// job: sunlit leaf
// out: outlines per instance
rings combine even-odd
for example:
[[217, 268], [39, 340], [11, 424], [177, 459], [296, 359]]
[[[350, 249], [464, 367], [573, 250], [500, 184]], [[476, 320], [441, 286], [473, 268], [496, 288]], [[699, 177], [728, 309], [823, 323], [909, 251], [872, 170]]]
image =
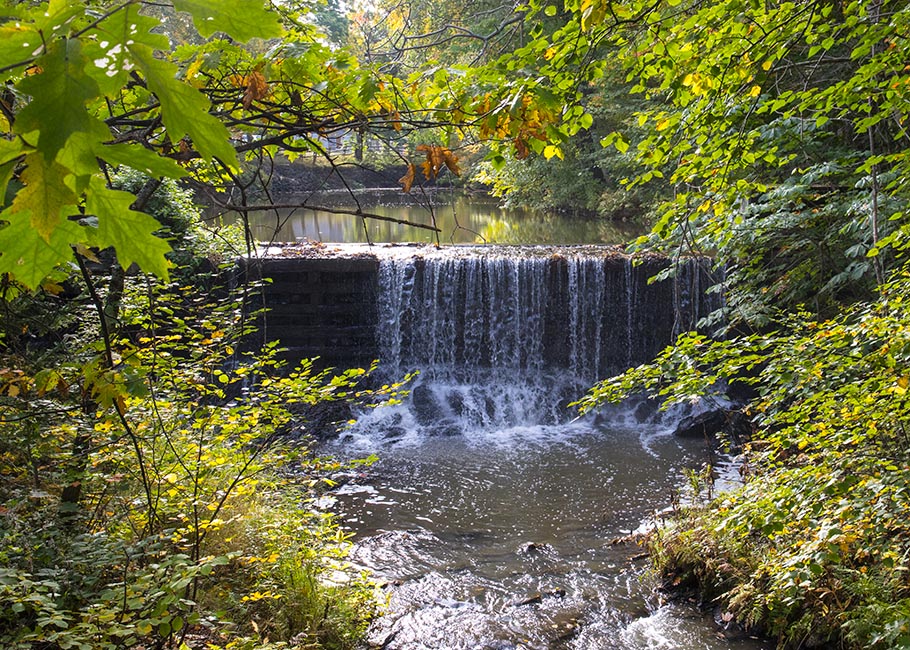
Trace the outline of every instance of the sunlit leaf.
[[270, 38], [278, 36], [283, 32], [275, 12], [267, 10], [261, 0], [174, 0], [174, 7], [179, 11], [191, 13], [195, 25], [200, 34], [207, 37], [217, 32], [224, 32], [239, 41], [246, 42], [252, 38]]
[[175, 65], [157, 58], [146, 48], [138, 46], [130, 49], [147, 79], [149, 88], [161, 100], [162, 110], [162, 118], [172, 140], [176, 141], [187, 135], [191, 137], [194, 145], [204, 157], [214, 157], [229, 165], [237, 166], [236, 154], [230, 143], [230, 134], [224, 124], [208, 113], [210, 101], [196, 89], [176, 78], [178, 69]]
[[78, 197], [65, 183], [67, 170], [55, 162], [48, 163], [43, 155], [36, 153], [26, 157], [25, 161], [27, 165], [20, 179], [25, 186], [16, 195], [10, 210], [16, 213], [29, 213], [30, 223], [40, 236], [49, 242], [53, 231], [68, 214], [62, 214], [62, 210], [66, 207], [74, 208], [78, 201]]
[[100, 92], [97, 82], [85, 74], [85, 68], [88, 63], [82, 53], [81, 41], [69, 39], [53, 42], [47, 54], [40, 58], [41, 73], [27, 76], [19, 83], [21, 91], [31, 96], [31, 101], [20, 111], [15, 124], [16, 133], [23, 134], [38, 131], [37, 147], [48, 160], [53, 160], [71, 135], [75, 132], [92, 132], [91, 117], [87, 111], [86, 104], [89, 100], [98, 96]]
[[86, 234], [81, 226], [71, 221], [63, 220], [53, 230], [47, 240], [31, 225], [31, 215], [27, 212], [10, 213], [9, 209], [0, 215], [0, 220], [9, 221], [8, 225], [0, 227], [0, 274], [9, 273], [26, 286], [34, 290], [61, 263], [71, 260], [73, 255], [71, 245], [76, 242], [85, 241]]
[[165, 256], [171, 249], [169, 243], [153, 234], [162, 227], [152, 216], [130, 209], [135, 197], [130, 193], [107, 188], [98, 180], [93, 180], [91, 191], [88, 195], [86, 210], [88, 214], [98, 216], [98, 228], [94, 242], [100, 247], [111, 246], [115, 248], [118, 260], [123, 268], [127, 268], [134, 262], [145, 271], [152, 273], [163, 279], [167, 279], [169, 263]]

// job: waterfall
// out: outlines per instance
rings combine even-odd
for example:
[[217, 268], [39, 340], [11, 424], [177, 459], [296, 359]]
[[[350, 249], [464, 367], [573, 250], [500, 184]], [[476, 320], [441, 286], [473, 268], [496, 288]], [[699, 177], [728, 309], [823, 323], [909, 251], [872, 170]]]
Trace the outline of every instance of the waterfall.
[[704, 273], [693, 259], [679, 266], [675, 280], [652, 283], [648, 280], [666, 264], [664, 260], [646, 259], [638, 262], [627, 256], [604, 252], [598, 255], [586, 252], [578, 254], [529, 255], [525, 254], [446, 255], [380, 259], [378, 284], [379, 356], [385, 368], [393, 375], [416, 369], [436, 375], [455, 372], [464, 375], [483, 369], [528, 376], [550, 371], [569, 373], [580, 381], [589, 383], [651, 359], [681, 332], [693, 328], [696, 321], [718, 305], [703, 293]]
[[403, 406], [362, 414], [354, 431], [396, 440], [413, 435], [454, 435], [469, 432], [520, 429], [558, 424], [573, 416], [566, 405], [579, 397], [596, 381], [652, 359], [681, 332], [693, 329], [697, 320], [719, 306], [716, 296], [706, 296], [703, 289], [710, 283], [697, 259], [678, 264], [674, 278], [657, 282], [648, 281], [668, 266], [667, 259], [655, 257], [633, 259], [612, 249], [566, 248], [557, 250], [485, 249], [430, 251], [410, 256], [392, 255], [379, 258], [376, 298], [378, 356], [384, 380], [395, 380], [416, 369], [421, 372]]

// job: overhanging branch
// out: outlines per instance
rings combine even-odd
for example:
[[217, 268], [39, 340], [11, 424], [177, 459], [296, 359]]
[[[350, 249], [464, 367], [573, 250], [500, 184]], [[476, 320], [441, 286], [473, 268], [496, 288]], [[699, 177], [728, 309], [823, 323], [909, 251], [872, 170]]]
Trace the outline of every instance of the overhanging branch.
[[297, 203], [293, 204], [273, 204], [251, 205], [221, 204], [218, 207], [226, 211], [239, 212], [247, 212], [277, 210], [289, 210], [300, 209], [324, 212], [332, 214], [348, 215], [363, 218], [389, 222], [427, 230], [439, 233], [440, 229], [434, 226], [367, 212], [357, 209], [336, 208]]

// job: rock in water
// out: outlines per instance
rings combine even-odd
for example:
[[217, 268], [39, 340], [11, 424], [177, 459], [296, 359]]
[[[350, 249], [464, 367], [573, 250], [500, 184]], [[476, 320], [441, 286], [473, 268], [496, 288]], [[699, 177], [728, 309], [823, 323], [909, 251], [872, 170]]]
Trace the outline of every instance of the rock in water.
[[675, 436], [686, 438], [696, 438], [713, 437], [724, 429], [728, 421], [727, 413], [725, 409], [717, 408], [695, 415], [686, 417], [681, 419], [674, 432]]

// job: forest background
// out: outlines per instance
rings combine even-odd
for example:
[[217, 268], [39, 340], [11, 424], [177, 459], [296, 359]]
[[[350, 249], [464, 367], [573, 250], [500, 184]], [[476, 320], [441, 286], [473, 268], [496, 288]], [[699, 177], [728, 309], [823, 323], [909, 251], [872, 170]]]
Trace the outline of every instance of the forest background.
[[369, 368], [328, 375], [311, 367], [282, 368], [273, 345], [253, 354], [239, 344], [249, 327], [249, 285], [232, 293], [219, 266], [253, 247], [248, 227], [205, 228], [188, 192], [216, 188], [241, 218], [267, 192], [273, 159], [315, 155], [342, 177], [346, 163], [325, 151], [325, 137], [352, 133], [389, 142], [401, 158], [405, 192], [455, 173], [470, 159], [496, 191], [515, 200], [652, 219], [653, 231], [635, 244], [680, 256], [708, 253], [715, 258], [727, 306], [711, 320], [719, 336], [684, 335], [656, 361], [593, 387], [582, 409], [646, 389], [665, 404], [735, 391], [751, 438], [745, 449], [746, 482], [743, 489], [695, 504], [651, 540], [656, 567], [677, 584], [693, 583], [745, 624], [778, 638], [782, 646], [910, 647], [910, 557], [908, 417], [907, 196], [910, 12], [903, 2], [724, 2], [567, 0], [562, 4], [420, 3], [364, 5], [191, 0], [159, 3], [56, 0], [49, 2], [4, 2], [0, 30], [0, 152], [2, 319], [0, 378], [0, 643], [11, 648], [224, 647], [352, 647], [375, 603], [367, 580], [342, 569], [345, 539], [331, 519], [307, 506], [334, 466], [299, 443], [320, 428], [319, 407], [330, 400], [375, 404], [398, 397], [399, 385], [368, 390]]

